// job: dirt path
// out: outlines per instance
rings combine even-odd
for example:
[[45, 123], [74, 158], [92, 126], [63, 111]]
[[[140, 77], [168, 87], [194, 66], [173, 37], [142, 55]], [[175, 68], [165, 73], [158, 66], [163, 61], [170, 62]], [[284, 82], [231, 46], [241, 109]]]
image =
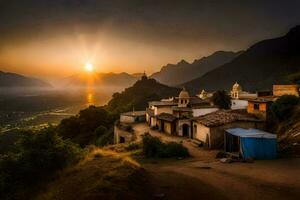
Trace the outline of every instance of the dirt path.
[[184, 142], [182, 144], [188, 148], [192, 158], [184, 160], [180, 160], [148, 162], [143, 163], [143, 167], [152, 175], [153, 179], [152, 181], [155, 186], [157, 195], [166, 199], [184, 200], [193, 199], [247, 199], [251, 200], [258, 199], [300, 199], [300, 159], [282, 159], [263, 161], [256, 161], [253, 163], [238, 163], [224, 164], [215, 159], [216, 151], [208, 151], [195, 147], [189, 139], [185, 139], [178, 137], [174, 137], [159, 133], [158, 131], [149, 130], [147, 126], [140, 124], [134, 127], [140, 134], [147, 132], [154, 136], [157, 136], [166, 141]]

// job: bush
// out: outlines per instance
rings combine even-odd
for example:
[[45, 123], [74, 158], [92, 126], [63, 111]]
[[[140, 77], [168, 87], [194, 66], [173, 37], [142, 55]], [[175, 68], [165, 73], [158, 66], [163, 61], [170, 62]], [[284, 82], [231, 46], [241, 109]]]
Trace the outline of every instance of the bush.
[[75, 163], [83, 156], [82, 151], [78, 146], [67, 140], [64, 140], [56, 134], [54, 128], [50, 127], [36, 133], [32, 132], [28, 133], [16, 143], [18, 151], [1, 154], [0, 161], [0, 197], [1, 199], [10, 195], [14, 196], [19, 190], [23, 190], [27, 187], [45, 180], [53, 175], [54, 172], [61, 169], [70, 164]]
[[89, 106], [91, 107], [80, 111], [79, 115], [75, 116], [62, 120], [58, 127], [58, 131], [60, 136], [61, 136], [65, 139], [71, 139], [71, 141], [78, 144], [82, 147], [92, 144], [96, 144], [99, 137], [106, 135], [107, 131], [113, 127], [116, 116], [107, 111], [102, 107]]
[[96, 146], [101, 147], [102, 147], [109, 144], [113, 144], [114, 137], [113, 130], [112, 128], [108, 130], [107, 129], [105, 133], [98, 138], [96, 142]]
[[188, 150], [181, 144], [179, 144], [174, 142], [166, 143], [161, 142], [161, 140], [159, 138], [151, 136], [150, 134], [147, 134], [143, 136], [143, 154], [147, 157], [149, 158], [154, 157], [164, 158], [179, 157], [188, 157], [189, 155]]
[[231, 97], [228, 95], [226, 91], [218, 91], [213, 94], [212, 99], [213, 103], [221, 109], [230, 109], [231, 107]]
[[270, 109], [271, 113], [270, 114], [274, 116], [271, 116], [280, 122], [291, 117], [292, 114], [295, 107], [300, 104], [300, 99], [297, 97], [293, 95], [284, 95], [279, 98], [271, 105]]

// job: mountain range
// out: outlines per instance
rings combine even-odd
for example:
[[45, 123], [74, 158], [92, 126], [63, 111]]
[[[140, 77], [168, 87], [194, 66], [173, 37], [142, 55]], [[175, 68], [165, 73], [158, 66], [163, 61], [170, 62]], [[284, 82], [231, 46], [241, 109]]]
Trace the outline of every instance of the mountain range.
[[24, 76], [19, 74], [7, 72], [0, 71], [0, 87], [12, 88], [15, 87], [37, 87], [42, 88], [46, 87], [50, 87], [52, 86], [48, 83], [44, 81], [34, 78]]
[[207, 72], [212, 70], [224, 64], [229, 62], [235, 58], [243, 52], [241, 51], [237, 52], [225, 51], [217, 51], [211, 55], [203, 58], [194, 60], [191, 64], [184, 60], [182, 60], [176, 64], [168, 64], [162, 67], [160, 71], [155, 73], [150, 76], [153, 78], [160, 82], [160, 83], [172, 86], [175, 86], [186, 82], [199, 77], [203, 75]]
[[68, 77], [60, 81], [60, 86], [63, 87], [85, 87], [89, 82], [89, 80], [92, 81], [94, 86], [105, 87], [118, 87], [125, 88], [130, 86], [134, 84], [142, 75], [143, 74], [129, 74], [124, 72], [122, 73], [105, 73], [85, 74], [79, 74]]
[[203, 89], [208, 90], [221, 90], [219, 89], [229, 90], [236, 81], [246, 90], [252, 91], [261, 90], [270, 90], [273, 84], [284, 84], [290, 82], [289, 77], [296, 73], [297, 74], [300, 70], [300, 26], [296, 26], [289, 31], [288, 33], [281, 37], [264, 40], [255, 44], [231, 61], [206, 73], [206, 74], [188, 82], [183, 84], [181, 84], [194, 93], [198, 92]]

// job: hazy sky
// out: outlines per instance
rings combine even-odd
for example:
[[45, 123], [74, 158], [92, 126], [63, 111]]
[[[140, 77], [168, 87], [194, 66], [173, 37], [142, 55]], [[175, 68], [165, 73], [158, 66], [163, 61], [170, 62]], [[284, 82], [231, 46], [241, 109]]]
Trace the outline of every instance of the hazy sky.
[[98, 71], [105, 72], [111, 71], [116, 72], [126, 71], [131, 73], [145, 71], [151, 73], [159, 70], [161, 66], [170, 63], [175, 63], [182, 59], [189, 61], [208, 55], [218, 50], [230, 50], [235, 51], [245, 49], [254, 43], [260, 40], [279, 36], [285, 33], [292, 27], [300, 23], [300, 1], [275, 1], [262, 1], [218, 0], [214, 1], [162, 0], [144, 1], [140, 0], [27, 0], [0, 0], [0, 70], [16, 72], [50, 79], [54, 77], [62, 77], [78, 73], [86, 61], [94, 64]]

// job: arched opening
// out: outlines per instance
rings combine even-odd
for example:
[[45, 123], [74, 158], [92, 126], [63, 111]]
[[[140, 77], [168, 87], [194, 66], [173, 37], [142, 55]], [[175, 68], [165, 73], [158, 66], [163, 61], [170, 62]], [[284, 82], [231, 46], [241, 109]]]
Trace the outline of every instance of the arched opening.
[[189, 135], [189, 126], [187, 124], [183, 124], [182, 127], [182, 133], [184, 137], [188, 137]]

